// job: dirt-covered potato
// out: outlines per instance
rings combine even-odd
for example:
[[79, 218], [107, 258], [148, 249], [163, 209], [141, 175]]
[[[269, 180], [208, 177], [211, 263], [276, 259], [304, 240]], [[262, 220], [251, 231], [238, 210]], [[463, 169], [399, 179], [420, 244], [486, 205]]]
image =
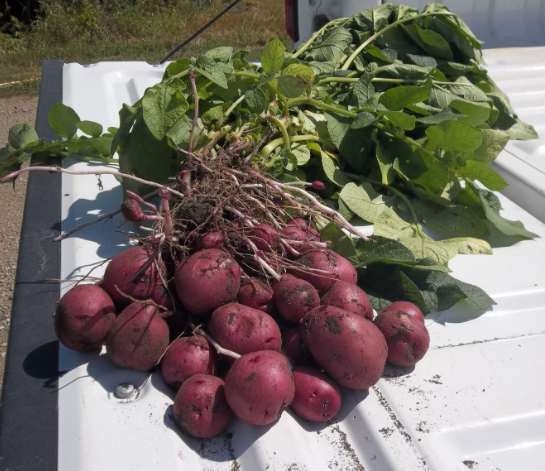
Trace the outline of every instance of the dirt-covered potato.
[[180, 387], [175, 398], [174, 407], [174, 419], [180, 429], [197, 438], [210, 438], [222, 432], [229, 424], [233, 417], [233, 413], [225, 399], [224, 382], [220, 378], [208, 375], [199, 374], [191, 377]]
[[266, 283], [256, 278], [251, 278], [241, 286], [237, 298], [239, 303], [264, 312], [268, 314], [273, 314], [275, 310], [274, 296], [273, 289]]
[[114, 323], [116, 316], [115, 308], [111, 299], [105, 291], [96, 285], [89, 284], [76, 286], [65, 293], [57, 305], [54, 320], [55, 331], [58, 339], [67, 348], [78, 351], [89, 351], [98, 349], [104, 344], [107, 335]]
[[109, 263], [105, 270], [102, 287], [109, 295], [116, 305], [124, 307], [128, 305], [133, 301], [123, 294], [127, 295], [138, 300], [146, 300], [151, 299], [158, 285], [162, 284], [161, 277], [166, 271], [165, 266], [163, 262], [157, 262], [154, 258], [154, 254], [150, 248], [146, 246], [137, 246], [128, 249], [115, 256]]
[[200, 335], [192, 335], [192, 336], [180, 338], [171, 343], [162, 359], [161, 366], [161, 370], [162, 376], [166, 383], [176, 390], [188, 379], [193, 375], [200, 374], [214, 375], [216, 367], [216, 350], [211, 346], [206, 338]]
[[313, 357], [324, 370], [339, 384], [351, 389], [366, 389], [375, 384], [380, 378], [384, 369], [387, 355], [387, 346], [384, 337], [379, 329], [370, 321], [363, 317], [332, 306], [320, 306], [309, 313], [303, 318], [302, 325], [303, 337]]
[[289, 272], [297, 277], [309, 282], [317, 289], [320, 294], [324, 294], [337, 279], [352, 284], [356, 284], [357, 280], [357, 274], [353, 265], [345, 258], [330, 249], [312, 249], [305, 252], [297, 261], [311, 271], [299, 269], [293, 269]]
[[215, 310], [208, 323], [208, 332], [222, 347], [240, 354], [244, 354], [261, 350], [272, 350], [281, 351], [281, 335], [279, 327], [273, 318], [264, 312], [236, 303], [230, 303]]
[[295, 323], [299, 323], [306, 313], [317, 307], [320, 303], [320, 298], [316, 289], [308, 282], [285, 273], [280, 280], [273, 283], [274, 296], [277, 309], [281, 316], [288, 321]]
[[106, 341], [106, 348], [107, 354], [111, 361], [118, 366], [141, 371], [148, 371], [158, 363], [169, 344], [169, 330], [165, 320], [161, 317], [157, 308], [153, 305], [141, 303], [132, 303], [120, 313], [108, 334]]
[[240, 267], [227, 252], [216, 249], [206, 249], [192, 255], [176, 269], [175, 278], [176, 291], [180, 300], [186, 309], [193, 315], [204, 315], [223, 305], [235, 300], [240, 287]]
[[295, 391], [295, 395], [291, 407], [300, 417], [312, 422], [326, 422], [335, 416], [341, 407], [341, 393], [338, 387], [333, 380], [313, 368], [305, 367], [298, 367], [293, 372]]
[[388, 354], [387, 358], [388, 362], [398, 366], [412, 366], [422, 359], [426, 353], [429, 347], [430, 339], [429, 334], [423, 322], [417, 317], [401, 312], [391, 311], [378, 315], [374, 322], [385, 337], [388, 347]]
[[227, 401], [234, 413], [243, 420], [253, 425], [267, 425], [277, 420], [285, 409], [292, 403], [295, 391], [292, 373], [287, 360], [280, 352], [265, 350], [247, 354], [237, 359], [227, 374], [225, 381], [225, 393]]
[[321, 300], [321, 304], [324, 305], [334, 306], [348, 311], [366, 318], [372, 321], [373, 319], [373, 309], [369, 300], [365, 292], [360, 288], [357, 285], [338, 280], [334, 282], [322, 297]]
[[392, 312], [403, 313], [416, 318], [422, 322], [424, 322], [424, 316], [419, 308], [414, 304], [410, 302], [404, 301], [398, 301], [390, 304], [382, 309], [378, 314], [384, 314]]

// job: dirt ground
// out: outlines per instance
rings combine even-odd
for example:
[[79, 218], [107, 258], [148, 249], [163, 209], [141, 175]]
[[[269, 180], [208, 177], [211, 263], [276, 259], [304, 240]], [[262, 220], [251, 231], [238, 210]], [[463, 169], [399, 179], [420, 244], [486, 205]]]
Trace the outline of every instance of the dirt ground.
[[[25, 199], [27, 176], [23, 175], [17, 180], [15, 190], [11, 184], [0, 184], [0, 200], [1, 204], [0, 217], [0, 392], [3, 384], [4, 366], [9, 332], [13, 290], [15, 278], [21, 226]], [[38, 96], [14, 96], [0, 99], [0, 147], [4, 146], [7, 141], [9, 128], [13, 125], [19, 123], [28, 123], [34, 126], [36, 116]]]

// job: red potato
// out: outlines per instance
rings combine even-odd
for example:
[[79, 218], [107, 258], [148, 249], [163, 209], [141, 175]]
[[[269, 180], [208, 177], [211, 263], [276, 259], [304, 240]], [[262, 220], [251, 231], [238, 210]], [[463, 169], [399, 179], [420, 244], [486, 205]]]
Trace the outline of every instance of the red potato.
[[373, 310], [369, 299], [363, 290], [356, 285], [339, 280], [334, 282], [322, 297], [321, 300], [321, 304], [324, 305], [334, 306], [348, 311], [366, 318], [369, 320], [373, 321]]
[[230, 423], [234, 415], [225, 398], [224, 383], [220, 378], [203, 374], [199, 374], [191, 377], [181, 386], [176, 395], [174, 403], [174, 419], [179, 428], [185, 432], [197, 438], [210, 438], [222, 432]]
[[253, 228], [249, 237], [259, 250], [266, 252], [270, 252], [274, 250], [278, 244], [279, 235], [275, 228], [267, 224], [258, 224]]
[[104, 344], [106, 337], [116, 318], [115, 308], [111, 299], [105, 291], [98, 286], [89, 284], [76, 286], [64, 294], [57, 305], [54, 320], [54, 325], [57, 337], [64, 346], [70, 349], [78, 351], [90, 351], [98, 349]]
[[237, 359], [227, 374], [225, 381], [225, 393], [228, 404], [236, 415], [243, 420], [253, 425], [267, 425], [277, 420], [285, 409], [292, 403], [295, 391], [292, 373], [287, 360], [281, 353], [269, 350], [248, 353]]
[[223, 244], [224, 240], [222, 234], [218, 232], [208, 232], [210, 233], [200, 234], [196, 235], [195, 243], [196, 249], [200, 251], [202, 250], [214, 248], [217, 249], [223, 249]]
[[171, 344], [163, 357], [161, 365], [161, 370], [162, 376], [166, 383], [177, 391], [185, 381], [196, 374], [214, 375], [216, 368], [216, 354], [215, 349], [211, 346], [206, 338], [200, 335], [196, 335], [189, 337], [183, 337], [176, 340]]
[[157, 268], [157, 263], [154, 258], [154, 254], [150, 248], [145, 246], [136, 246], [128, 249], [119, 254], [112, 259], [106, 268], [103, 280], [103, 288], [110, 296], [116, 305], [125, 307], [133, 301], [119, 293], [118, 289], [123, 293], [128, 295], [137, 300], [148, 300], [158, 285], [162, 284], [161, 277], [166, 271], [163, 261], [158, 264], [160, 271]]
[[311, 363], [312, 357], [308, 348], [304, 342], [300, 325], [296, 325], [283, 332], [282, 333], [282, 348], [285, 353], [296, 366], [305, 366]]
[[236, 303], [231, 303], [220, 307], [213, 312], [208, 324], [208, 332], [222, 347], [240, 354], [244, 354], [261, 350], [270, 350], [281, 351], [281, 334], [278, 326], [272, 317], [261, 311]]
[[320, 303], [319, 295], [315, 288], [309, 282], [299, 279], [294, 276], [286, 274], [281, 277], [281, 279], [273, 284], [274, 295], [277, 309], [281, 316], [290, 322], [299, 323], [306, 313], [317, 307]]
[[378, 315], [374, 322], [385, 337], [388, 347], [388, 352], [387, 361], [398, 366], [412, 366], [422, 359], [426, 353], [429, 347], [430, 339], [429, 334], [424, 324], [417, 317], [401, 312], [391, 311]]
[[287, 226], [281, 231], [281, 235], [284, 239], [294, 241], [301, 241], [301, 242], [306, 240], [306, 235], [303, 229], [297, 226]]
[[322, 294], [327, 291], [334, 281], [339, 280], [356, 285], [357, 279], [357, 274], [353, 265], [346, 259], [333, 251], [329, 249], [312, 249], [305, 252], [298, 260], [303, 266], [312, 269], [319, 270], [322, 272], [310, 272], [297, 269], [292, 269], [292, 274], [310, 283]]
[[351, 389], [367, 389], [376, 383], [380, 378], [384, 369], [387, 355], [387, 346], [384, 337], [379, 329], [370, 321], [363, 317], [332, 306], [320, 306], [309, 313], [303, 318], [302, 325], [303, 338], [313, 357], [324, 370], [339, 384]]
[[410, 302], [404, 301], [397, 301], [387, 306], [381, 310], [379, 314], [385, 314], [390, 312], [394, 312], [403, 313], [408, 315], [414, 317], [424, 323], [424, 317], [420, 309], [414, 304]]
[[121, 212], [125, 219], [132, 222], [138, 222], [146, 220], [146, 216], [142, 210], [142, 209], [137, 201], [132, 199], [125, 199], [121, 205]]
[[275, 310], [274, 296], [273, 289], [265, 283], [255, 278], [253, 278], [242, 285], [237, 296], [237, 299], [240, 304], [265, 312], [268, 314], [273, 314]]
[[240, 267], [227, 252], [216, 249], [206, 249], [192, 255], [176, 269], [175, 278], [176, 291], [181, 302], [192, 315], [201, 315], [212, 311], [222, 305], [233, 301], [236, 297], [240, 287]]
[[304, 367], [298, 367], [293, 372], [295, 391], [294, 399], [291, 406], [297, 415], [309, 421], [318, 423], [327, 421], [334, 417], [340, 409], [342, 400], [340, 391], [337, 385], [327, 376], [312, 368]]
[[118, 366], [139, 371], [147, 371], [156, 365], [167, 348], [169, 343], [169, 330], [165, 321], [161, 317], [157, 308], [153, 305], [141, 303], [133, 303], [124, 309], [117, 318], [106, 339], [106, 348], [107, 354], [111, 361]]

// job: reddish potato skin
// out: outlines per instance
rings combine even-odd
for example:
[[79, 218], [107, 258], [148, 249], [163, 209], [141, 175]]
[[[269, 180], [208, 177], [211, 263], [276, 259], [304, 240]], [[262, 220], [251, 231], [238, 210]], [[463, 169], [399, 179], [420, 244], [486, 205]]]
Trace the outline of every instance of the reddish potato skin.
[[341, 406], [341, 394], [337, 385], [327, 376], [312, 368], [306, 367], [298, 367], [293, 372], [295, 391], [294, 399], [290, 407], [301, 417], [309, 421], [318, 423], [327, 421], [336, 415]]
[[198, 374], [191, 377], [181, 386], [176, 395], [174, 403], [174, 419], [179, 428], [185, 432], [197, 438], [210, 438], [222, 432], [230, 423], [234, 415], [225, 398], [224, 383], [220, 378], [202, 374]]
[[106, 348], [107, 354], [111, 361], [118, 366], [139, 371], [148, 371], [159, 362], [169, 343], [169, 330], [165, 321], [160, 317], [158, 309], [152, 305], [140, 303], [133, 303], [124, 309], [117, 318], [106, 339]]
[[[106, 268], [103, 280], [103, 288], [110, 296], [116, 305], [124, 307], [131, 303], [132, 301], [118, 292], [116, 286], [124, 293], [135, 299], [142, 300], [146, 300], [151, 298], [153, 292], [157, 285], [161, 284], [161, 275], [157, 269], [156, 262], [152, 260], [153, 254], [149, 248], [144, 246], [136, 246], [128, 249], [119, 254], [112, 259]], [[166, 270], [163, 261], [159, 265], [162, 273], [164, 274]]]
[[227, 252], [216, 249], [206, 249], [192, 255], [176, 269], [175, 278], [176, 291], [181, 302], [192, 315], [201, 315], [212, 311], [222, 305], [233, 301], [236, 297], [240, 287], [240, 267]]
[[406, 314], [410, 316], [414, 317], [424, 323], [424, 317], [420, 309], [414, 304], [410, 302], [402, 301], [397, 301], [387, 306], [381, 310], [379, 314], [385, 314], [391, 312], [397, 312]]
[[306, 239], [306, 235], [304, 231], [304, 230], [297, 226], [286, 226], [281, 232], [281, 236], [284, 238], [288, 240], [297, 241], [305, 241]]
[[54, 325], [57, 337], [64, 346], [70, 349], [82, 352], [96, 350], [104, 344], [106, 337], [116, 318], [116, 312], [113, 302], [106, 292], [98, 286], [89, 284], [76, 286], [64, 294], [57, 305], [54, 320]]
[[250, 238], [259, 250], [266, 252], [270, 252], [274, 250], [278, 243], [279, 236], [277, 231], [271, 226], [267, 224], [258, 224], [253, 228], [251, 233]]
[[236, 415], [243, 420], [253, 425], [267, 425], [277, 420], [285, 409], [292, 403], [295, 391], [292, 373], [287, 360], [280, 352], [265, 350], [247, 354], [237, 359], [227, 374], [225, 381], [225, 393], [228, 404]]
[[387, 344], [380, 330], [370, 321], [363, 317], [332, 306], [321, 306], [308, 313], [304, 318], [302, 324], [303, 338], [313, 357], [318, 363], [339, 385], [352, 389], [366, 389], [375, 384], [380, 378], [384, 369], [387, 355]]
[[222, 249], [224, 240], [222, 234], [218, 232], [208, 232], [210, 233], [200, 234], [196, 236], [195, 243], [196, 249], [200, 251], [201, 250], [209, 249], [213, 248], [218, 249]]
[[375, 320], [375, 325], [380, 329], [386, 340], [388, 347], [388, 354], [387, 358], [388, 362], [398, 366], [410, 366], [414, 365], [423, 358], [429, 347], [430, 339], [429, 334], [424, 324], [416, 317], [400, 312], [391, 311], [380, 315]]
[[334, 306], [348, 311], [366, 318], [371, 321], [373, 320], [373, 310], [369, 299], [364, 291], [356, 285], [342, 281], [335, 281], [321, 298], [321, 304], [324, 305]]
[[236, 303], [231, 303], [220, 307], [213, 312], [208, 324], [208, 330], [210, 334], [222, 347], [240, 354], [244, 354], [262, 350], [270, 350], [281, 351], [281, 336], [280, 329], [272, 317], [261, 311]]
[[304, 342], [300, 325], [296, 325], [283, 332], [282, 333], [282, 346], [283, 350], [286, 354], [296, 366], [304, 366], [309, 365], [312, 361], [312, 357], [308, 348]]
[[287, 274], [282, 276], [280, 280], [274, 283], [273, 287], [276, 306], [280, 315], [290, 322], [299, 323], [306, 314], [320, 304], [320, 300], [319, 295], [315, 288], [308, 282]]
[[297, 261], [307, 267], [323, 270], [329, 274], [310, 273], [301, 270], [293, 269], [292, 274], [310, 283], [323, 295], [336, 280], [341, 280], [355, 285], [357, 281], [357, 274], [355, 268], [348, 260], [329, 249], [312, 249], [305, 252]]
[[237, 299], [240, 304], [262, 311], [268, 314], [273, 314], [275, 310], [274, 294], [272, 288], [265, 283], [255, 278], [248, 282], [244, 283], [238, 292]]
[[196, 374], [214, 375], [216, 367], [216, 354], [215, 350], [209, 343], [206, 338], [200, 335], [196, 335], [189, 337], [183, 337], [176, 340], [170, 345], [162, 360], [161, 369], [162, 376], [166, 383], [177, 391], [185, 381]]

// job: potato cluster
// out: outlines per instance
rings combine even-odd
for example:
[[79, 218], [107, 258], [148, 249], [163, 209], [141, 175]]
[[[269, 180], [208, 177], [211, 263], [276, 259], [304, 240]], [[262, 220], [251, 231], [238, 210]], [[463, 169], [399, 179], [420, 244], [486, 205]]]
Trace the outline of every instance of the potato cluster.
[[[313, 422], [327, 422], [340, 410], [342, 399], [341, 388], [368, 389], [381, 378], [386, 361], [403, 366], [413, 365], [423, 357], [429, 347], [429, 337], [419, 308], [408, 302], [396, 302], [383, 309], [374, 320], [372, 307], [366, 294], [357, 285], [357, 273], [350, 262], [330, 249], [308, 246], [298, 260], [298, 265], [271, 282], [244, 273], [231, 254], [222, 248], [221, 237], [205, 234], [197, 239], [195, 252], [178, 265], [162, 261], [155, 249], [145, 245], [129, 248], [111, 260], [100, 283], [75, 286], [60, 299], [55, 316], [55, 327], [60, 343], [73, 350], [88, 351], [106, 346], [107, 356], [119, 367], [147, 371], [159, 365], [164, 381], [177, 392], [174, 405], [174, 418], [180, 429], [198, 438], [212, 437], [226, 428], [234, 416], [254, 425], [272, 424], [288, 406], [303, 419]], [[260, 228], [264, 249], [275, 236], [265, 228]], [[284, 231], [304, 231], [299, 222]]]

